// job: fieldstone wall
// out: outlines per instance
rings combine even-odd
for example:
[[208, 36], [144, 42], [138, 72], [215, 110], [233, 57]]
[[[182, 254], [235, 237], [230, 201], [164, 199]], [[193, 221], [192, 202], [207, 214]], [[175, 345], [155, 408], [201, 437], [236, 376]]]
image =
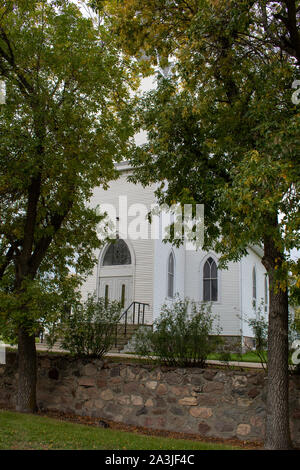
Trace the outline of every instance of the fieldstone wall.
[[[242, 440], [264, 440], [266, 387], [267, 378], [263, 371], [249, 371], [189, 368], [169, 368], [127, 364], [96, 360], [86, 361], [73, 359], [67, 356], [48, 355], [38, 357], [38, 406], [44, 410], [57, 410], [63, 412], [102, 418], [139, 426], [198, 434], [204, 436], [227, 438], [237, 437]], [[8, 353], [6, 366], [0, 366], [0, 406], [15, 405], [17, 380], [16, 363], [16, 354]], [[300, 446], [300, 376], [293, 376], [290, 380], [290, 415], [292, 438], [295, 445]]]

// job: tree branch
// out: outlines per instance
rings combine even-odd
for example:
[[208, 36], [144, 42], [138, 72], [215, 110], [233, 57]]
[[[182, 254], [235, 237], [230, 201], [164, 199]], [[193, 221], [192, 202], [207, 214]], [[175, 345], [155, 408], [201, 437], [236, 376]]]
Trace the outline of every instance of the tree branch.
[[296, 7], [295, 0], [283, 0], [287, 8], [287, 20], [283, 23], [285, 24], [290, 36], [290, 46], [294, 49], [295, 53], [295, 57], [300, 65], [300, 36], [297, 25], [297, 11]]
[[54, 238], [54, 237], [61, 227], [64, 221], [73, 205], [74, 201], [73, 200], [69, 200], [65, 209], [62, 214], [56, 213], [52, 215], [51, 220], [49, 227], [53, 227], [53, 231], [52, 235], [45, 236], [40, 239], [36, 246], [29, 263], [30, 267], [29, 269], [32, 279], [36, 274], [50, 245]]
[[16, 244], [12, 244], [7, 252], [5, 256], [5, 260], [4, 261], [0, 267], [0, 279], [1, 281], [6, 270], [10, 263], [13, 259], [17, 245], [17, 242], [14, 243]]
[[26, 219], [24, 227], [24, 240], [22, 252], [22, 256], [26, 259], [31, 255], [33, 245], [35, 228], [36, 224], [37, 214], [37, 207], [41, 191], [41, 175], [40, 172], [37, 176], [32, 178], [31, 183], [28, 190], [28, 199], [27, 208]]
[[[15, 79], [22, 94], [27, 98], [31, 96], [32, 101], [34, 94], [34, 88], [20, 71], [15, 62], [13, 51], [13, 48], [7, 35], [2, 26], [0, 26], [0, 36], [3, 40], [7, 46], [9, 53], [7, 53], [0, 45], [0, 55], [8, 64], [15, 75]], [[3, 74], [8, 78], [10, 78], [9, 70], [2, 66], [1, 69]]]

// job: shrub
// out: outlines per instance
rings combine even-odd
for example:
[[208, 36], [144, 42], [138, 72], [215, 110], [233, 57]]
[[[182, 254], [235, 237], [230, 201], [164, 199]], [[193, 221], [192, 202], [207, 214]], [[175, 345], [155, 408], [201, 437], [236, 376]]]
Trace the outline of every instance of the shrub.
[[48, 344], [52, 345], [60, 338], [62, 348], [68, 350], [72, 355], [81, 356], [91, 356], [101, 358], [111, 347], [115, 340], [116, 329], [121, 313], [121, 305], [117, 302], [109, 302], [103, 298], [96, 299], [95, 295], [91, 295], [83, 304], [78, 302], [72, 306], [71, 314], [65, 315], [60, 325], [52, 330], [48, 338]]
[[263, 317], [261, 318], [248, 320], [248, 323], [253, 332], [254, 336], [255, 343], [253, 351], [258, 357], [263, 368], [265, 369], [265, 364], [267, 361], [267, 357], [268, 335], [268, 321]]
[[[253, 352], [258, 356], [263, 367], [266, 370], [265, 364], [267, 363], [268, 334], [268, 321], [267, 316], [263, 314], [263, 302], [258, 309], [258, 318], [254, 319], [249, 319], [248, 323], [253, 333], [255, 341]], [[289, 358], [291, 363], [291, 357], [294, 350], [293, 345], [294, 341], [298, 338], [297, 325], [293, 317], [289, 315], [288, 331], [289, 353]]]
[[155, 321], [153, 330], [146, 328], [140, 328], [136, 334], [135, 343], [135, 347], [136, 353], [149, 357], [156, 356], [159, 362], [166, 365], [177, 366], [195, 366], [204, 367], [208, 355], [216, 350], [220, 340], [217, 336], [220, 332], [219, 326], [215, 324], [218, 317], [211, 315], [211, 306], [203, 305], [199, 305], [192, 303], [187, 299], [181, 300], [178, 298], [171, 304], [164, 304], [159, 318]]

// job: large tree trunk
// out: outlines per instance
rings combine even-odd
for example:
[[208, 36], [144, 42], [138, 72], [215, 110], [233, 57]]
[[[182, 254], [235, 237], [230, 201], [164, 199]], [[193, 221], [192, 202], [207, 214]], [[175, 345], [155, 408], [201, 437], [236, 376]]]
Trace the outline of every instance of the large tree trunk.
[[36, 355], [35, 336], [28, 333], [24, 328], [20, 328], [18, 334], [18, 378], [17, 411], [28, 413], [33, 413], [37, 411], [36, 398], [36, 380], [37, 374]]
[[288, 299], [287, 282], [283, 287], [276, 286], [275, 272], [276, 272], [275, 266], [278, 265], [279, 269], [283, 259], [283, 254], [279, 252], [271, 238], [266, 238], [264, 249], [265, 253], [263, 261], [269, 276], [269, 294], [270, 298], [269, 305], [268, 350], [267, 402], [266, 434], [265, 439], [265, 448], [274, 450], [277, 449], [288, 449], [292, 447], [290, 438], [289, 417], [289, 381], [288, 358]]

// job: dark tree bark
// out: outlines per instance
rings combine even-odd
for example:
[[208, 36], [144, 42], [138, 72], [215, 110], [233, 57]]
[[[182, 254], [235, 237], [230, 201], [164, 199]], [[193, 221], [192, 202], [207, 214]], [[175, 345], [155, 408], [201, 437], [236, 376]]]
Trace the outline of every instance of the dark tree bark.
[[36, 398], [36, 379], [37, 375], [36, 354], [35, 336], [28, 333], [25, 328], [20, 328], [18, 334], [18, 389], [16, 410], [25, 413], [34, 413], [37, 411]]
[[[18, 384], [17, 411], [33, 413], [37, 411], [36, 396], [37, 369], [36, 364], [36, 355], [35, 334], [28, 334], [28, 328], [24, 325], [20, 325], [18, 333], [18, 355], [19, 359], [18, 370]], [[33, 239], [32, 234], [35, 221], [35, 217], [32, 217], [31, 224], [28, 224], [28, 228], [23, 246], [25, 247], [15, 259], [15, 270], [16, 274], [15, 289], [16, 295], [22, 292], [22, 281], [27, 278], [33, 280], [40, 265], [43, 260], [50, 245], [53, 239], [53, 235], [42, 237], [32, 251]], [[70, 200], [63, 214], [53, 214], [51, 221], [55, 235], [59, 229], [73, 204]], [[26, 241], [29, 236], [31, 239], [29, 243]], [[28, 315], [28, 321], [30, 325], [30, 315]], [[33, 207], [34, 212], [37, 201]], [[22, 309], [27, 309], [25, 304]], [[28, 211], [29, 216], [32, 213]]]
[[281, 449], [289, 449], [292, 447], [290, 435], [289, 416], [289, 380], [288, 357], [288, 295], [287, 284], [283, 287], [276, 286], [275, 271], [275, 265], [280, 266], [283, 261], [283, 254], [278, 250], [273, 239], [266, 236], [264, 244], [264, 254], [263, 263], [268, 273], [269, 279], [269, 294], [270, 298], [269, 305], [268, 347], [267, 401], [266, 433], [265, 440], [265, 448], [270, 450]]

